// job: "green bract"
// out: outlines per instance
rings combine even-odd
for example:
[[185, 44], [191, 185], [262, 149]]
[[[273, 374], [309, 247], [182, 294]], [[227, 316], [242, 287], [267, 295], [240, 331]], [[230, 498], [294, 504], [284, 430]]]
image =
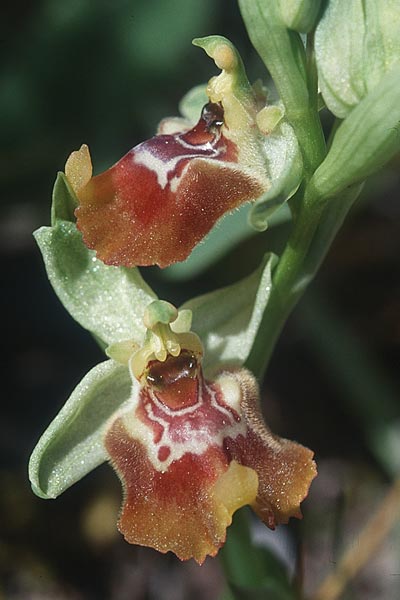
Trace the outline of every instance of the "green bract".
[[320, 162], [325, 153], [325, 143], [321, 126], [318, 115], [318, 99], [316, 86], [309, 85], [309, 79], [310, 75], [307, 71], [306, 55], [303, 42], [298, 32], [291, 29], [283, 19], [280, 2], [268, 0], [239, 0], [239, 6], [251, 40], [269, 71], [273, 79], [281, 100], [285, 108], [286, 119], [293, 128], [302, 153], [304, 169], [306, 175], [313, 172]]
[[[69, 220], [73, 218], [74, 197], [63, 175], [59, 173], [54, 190], [51, 227], [40, 228], [35, 235], [42, 252], [49, 278], [58, 296], [72, 316], [98, 339], [103, 346], [129, 339], [140, 345], [146, 332], [143, 318], [146, 308], [157, 298], [141, 277], [138, 270], [106, 266], [94, 257], [94, 253], [86, 248], [74, 223]], [[108, 360], [93, 368], [76, 388], [65, 405], [38, 442], [30, 461], [29, 474], [34, 492], [44, 498], [55, 498], [70, 486], [107, 459], [103, 444], [103, 437], [108, 422], [137, 392], [137, 385], [131, 381], [128, 367], [113, 360]], [[183, 305], [180, 315], [185, 322], [181, 326], [190, 325], [190, 311], [193, 311], [193, 330], [201, 337], [204, 346], [206, 374], [226, 365], [242, 365], [247, 359], [270, 294], [272, 257], [268, 256], [260, 267], [252, 275], [228, 287], [194, 299]], [[175, 310], [169, 303], [152, 304], [159, 312], [147, 311], [147, 319], [168, 322], [175, 316]], [[128, 344], [123, 347], [129, 350]]]
[[325, 160], [317, 170], [310, 182], [309, 193], [318, 198], [325, 199], [335, 195], [353, 184], [361, 181], [384, 165], [394, 154], [400, 150], [400, 66], [393, 69], [383, 77], [378, 87], [368, 94], [342, 123], [337, 130], [328, 154]]
[[319, 78], [319, 85], [328, 108], [339, 118], [345, 118], [359, 102], [380, 85], [384, 75], [400, 64], [400, 0], [330, 0], [317, 27], [315, 37], [315, 48]]
[[304, 33], [309, 32], [315, 24], [320, 8], [321, 4], [320, 0], [279, 0], [280, 10], [282, 18], [286, 26], [290, 29]]

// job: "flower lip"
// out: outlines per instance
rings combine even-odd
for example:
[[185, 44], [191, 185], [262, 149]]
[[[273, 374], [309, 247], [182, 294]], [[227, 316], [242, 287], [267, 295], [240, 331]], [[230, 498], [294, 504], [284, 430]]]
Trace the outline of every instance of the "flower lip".
[[161, 133], [133, 148], [108, 170], [92, 177], [90, 157], [87, 147], [71, 154], [66, 165], [66, 175], [76, 193], [79, 205], [75, 212], [78, 227], [88, 248], [95, 250], [99, 259], [107, 265], [131, 267], [157, 265], [163, 268], [187, 258], [197, 243], [201, 241], [220, 218], [246, 202], [254, 201], [271, 187], [264, 147], [264, 135], [258, 128], [255, 117], [259, 107], [256, 95], [245, 74], [243, 65], [237, 52], [228, 41], [217, 36], [210, 40], [197, 40], [223, 71], [209, 81], [207, 94], [210, 101], [203, 107], [199, 121], [189, 130], [187, 120], [171, 132]]

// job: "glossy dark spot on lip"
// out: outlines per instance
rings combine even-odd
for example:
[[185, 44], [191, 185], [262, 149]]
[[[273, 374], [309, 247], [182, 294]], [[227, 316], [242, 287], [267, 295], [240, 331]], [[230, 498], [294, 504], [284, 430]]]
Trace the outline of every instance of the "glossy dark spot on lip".
[[168, 356], [165, 362], [153, 361], [150, 362], [146, 376], [146, 380], [150, 385], [161, 389], [171, 385], [183, 379], [194, 379], [197, 375], [198, 365], [196, 357], [191, 353], [183, 351], [178, 357]]
[[222, 105], [219, 103], [215, 103], [209, 102], [202, 108], [201, 118], [205, 121], [207, 129], [211, 129], [213, 127], [221, 127], [224, 122], [224, 113]]

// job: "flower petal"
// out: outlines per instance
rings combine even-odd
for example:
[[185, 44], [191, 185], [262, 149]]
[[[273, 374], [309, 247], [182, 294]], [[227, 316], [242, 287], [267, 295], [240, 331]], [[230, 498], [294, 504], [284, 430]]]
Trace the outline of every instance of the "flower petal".
[[287, 523], [290, 517], [301, 518], [300, 503], [307, 495], [311, 482], [317, 473], [312, 451], [299, 444], [274, 435], [267, 427], [262, 416], [258, 400], [258, 392], [256, 380], [248, 371], [243, 370], [231, 372], [241, 386], [241, 413], [245, 420], [248, 430], [246, 436], [239, 436], [235, 439], [225, 441], [229, 455], [241, 464], [252, 468], [257, 472], [259, 480], [259, 486], [256, 500], [252, 506], [260, 518], [273, 530], [277, 524]]
[[209, 104], [203, 111], [203, 115], [196, 127], [183, 133], [159, 135], [137, 146], [106, 172], [93, 178], [83, 187], [76, 191], [80, 204], [76, 212], [78, 226], [88, 247], [96, 250], [99, 258], [107, 264], [128, 266], [157, 264], [162, 267], [186, 258], [192, 249], [205, 235], [223, 214], [244, 202], [258, 197], [263, 191], [261, 182], [237, 164], [237, 147], [220, 133], [221, 108], [216, 104]]
[[240, 390], [236, 381], [231, 376], [212, 383], [204, 381], [198, 357], [184, 349], [178, 357], [169, 356], [165, 361], [151, 360], [140, 378], [143, 387], [129, 409], [112, 423], [105, 437], [106, 449], [124, 485], [125, 499], [118, 526], [128, 542], [151, 546], [163, 552], [172, 551], [182, 559], [194, 558], [201, 564], [207, 555], [215, 555], [225, 539], [225, 529], [231, 522], [233, 512], [240, 507], [256, 501], [258, 478], [254, 470], [229, 459], [224, 447], [224, 438], [234, 438], [246, 432], [246, 427], [238, 412], [240, 400]]
[[231, 522], [233, 512], [238, 508], [253, 501], [257, 490], [257, 476], [253, 470], [234, 463], [229, 466], [222, 449], [215, 446], [209, 448], [202, 454], [185, 453], [179, 460], [173, 462], [166, 471], [157, 471], [148, 457], [146, 447], [139, 441], [131, 438], [120, 417], [113, 425], [106, 437], [106, 447], [124, 484], [125, 498], [118, 526], [128, 542], [152, 547], [164, 553], [172, 550], [182, 561], [193, 557], [200, 565], [208, 555], [214, 556], [225, 541], [226, 528]]

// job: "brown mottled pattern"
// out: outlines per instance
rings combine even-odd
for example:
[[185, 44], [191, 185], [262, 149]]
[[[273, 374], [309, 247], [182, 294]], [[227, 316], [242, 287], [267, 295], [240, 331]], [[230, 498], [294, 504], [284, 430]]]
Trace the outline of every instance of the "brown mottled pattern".
[[129, 436], [121, 420], [117, 419], [106, 435], [105, 444], [113, 464], [121, 479], [125, 490], [125, 496], [118, 526], [128, 542], [152, 547], [162, 552], [172, 551], [183, 560], [194, 557], [197, 562], [202, 563], [207, 555], [215, 555], [225, 539], [226, 519], [223, 504], [217, 503], [213, 495], [213, 487], [219, 476], [227, 470], [228, 464], [222, 450], [212, 445], [203, 455], [186, 454], [180, 460], [176, 461], [164, 472], [155, 470], [147, 456], [145, 447], [138, 441]]
[[[82, 231], [84, 240], [88, 247], [96, 250], [99, 258], [107, 264], [128, 266], [157, 264], [161, 267], [186, 259], [193, 248], [208, 232], [220, 217], [247, 201], [257, 198], [263, 191], [259, 183], [237, 169], [209, 159], [193, 159], [183, 176], [176, 193], [167, 188], [161, 192], [155, 174], [141, 165], [134, 165], [129, 173], [122, 169], [114, 173], [112, 182], [109, 172], [92, 179], [80, 195], [80, 207], [76, 210], [78, 228]], [[115, 189], [126, 190], [118, 194]]]
[[306, 497], [311, 483], [317, 473], [312, 451], [299, 444], [280, 437], [273, 434], [266, 425], [261, 412], [258, 397], [258, 387], [255, 379], [251, 373], [243, 369], [232, 373], [241, 385], [242, 393], [241, 409], [248, 428], [248, 433], [245, 438], [240, 436], [234, 440], [229, 439], [225, 441], [229, 457], [244, 465], [252, 468], [257, 472], [259, 479], [259, 486], [257, 498], [253, 508], [258, 515], [273, 530], [277, 524], [287, 523], [290, 517], [301, 517], [300, 503]]

